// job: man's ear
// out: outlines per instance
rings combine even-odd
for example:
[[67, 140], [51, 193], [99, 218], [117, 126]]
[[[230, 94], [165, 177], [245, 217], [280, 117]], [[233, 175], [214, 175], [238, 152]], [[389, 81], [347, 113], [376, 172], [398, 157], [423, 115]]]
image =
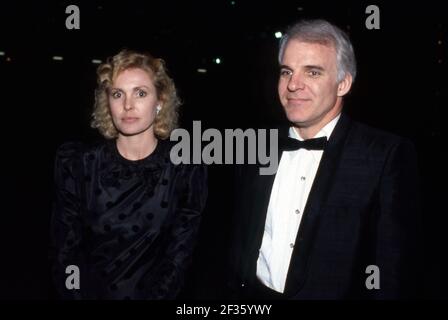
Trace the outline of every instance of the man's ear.
[[337, 96], [340, 97], [341, 97], [347, 94], [350, 90], [352, 83], [353, 79], [350, 73], [346, 73], [344, 78], [343, 80], [339, 82], [338, 87]]

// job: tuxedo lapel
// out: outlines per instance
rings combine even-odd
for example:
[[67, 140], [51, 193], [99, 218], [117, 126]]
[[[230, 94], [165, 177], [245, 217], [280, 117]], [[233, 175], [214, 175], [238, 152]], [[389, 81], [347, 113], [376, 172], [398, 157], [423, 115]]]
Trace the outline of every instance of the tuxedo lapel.
[[324, 213], [322, 212], [321, 207], [325, 201], [332, 184], [334, 175], [340, 159], [346, 137], [352, 121], [342, 113], [341, 116], [331, 135], [325, 150], [322, 156], [305, 208], [303, 217], [298, 231], [287, 277], [284, 293], [288, 296], [295, 294], [300, 290], [306, 278], [309, 259], [320, 219]]

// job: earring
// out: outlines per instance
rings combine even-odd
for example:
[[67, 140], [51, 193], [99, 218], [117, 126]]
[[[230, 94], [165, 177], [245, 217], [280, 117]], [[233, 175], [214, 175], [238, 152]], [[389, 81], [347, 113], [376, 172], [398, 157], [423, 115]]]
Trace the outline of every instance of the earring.
[[156, 108], [156, 114], [159, 114], [160, 110], [161, 110], [161, 106], [159, 104]]

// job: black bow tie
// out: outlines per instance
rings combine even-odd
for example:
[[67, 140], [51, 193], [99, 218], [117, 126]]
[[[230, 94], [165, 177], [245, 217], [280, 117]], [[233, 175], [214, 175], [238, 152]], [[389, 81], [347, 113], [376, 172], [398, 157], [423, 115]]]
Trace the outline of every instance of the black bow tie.
[[302, 148], [309, 150], [324, 150], [325, 147], [327, 143], [327, 137], [323, 137], [304, 140], [303, 141], [295, 139], [289, 137], [284, 139], [280, 139], [279, 144], [281, 150], [286, 151], [293, 151]]

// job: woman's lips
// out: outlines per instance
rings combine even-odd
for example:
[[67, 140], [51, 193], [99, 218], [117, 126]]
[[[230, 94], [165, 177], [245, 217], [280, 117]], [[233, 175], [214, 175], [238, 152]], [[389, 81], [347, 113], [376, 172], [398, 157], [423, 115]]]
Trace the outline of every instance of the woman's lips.
[[132, 123], [138, 120], [138, 118], [136, 117], [124, 117], [126, 118], [122, 118], [122, 121], [126, 123]]

